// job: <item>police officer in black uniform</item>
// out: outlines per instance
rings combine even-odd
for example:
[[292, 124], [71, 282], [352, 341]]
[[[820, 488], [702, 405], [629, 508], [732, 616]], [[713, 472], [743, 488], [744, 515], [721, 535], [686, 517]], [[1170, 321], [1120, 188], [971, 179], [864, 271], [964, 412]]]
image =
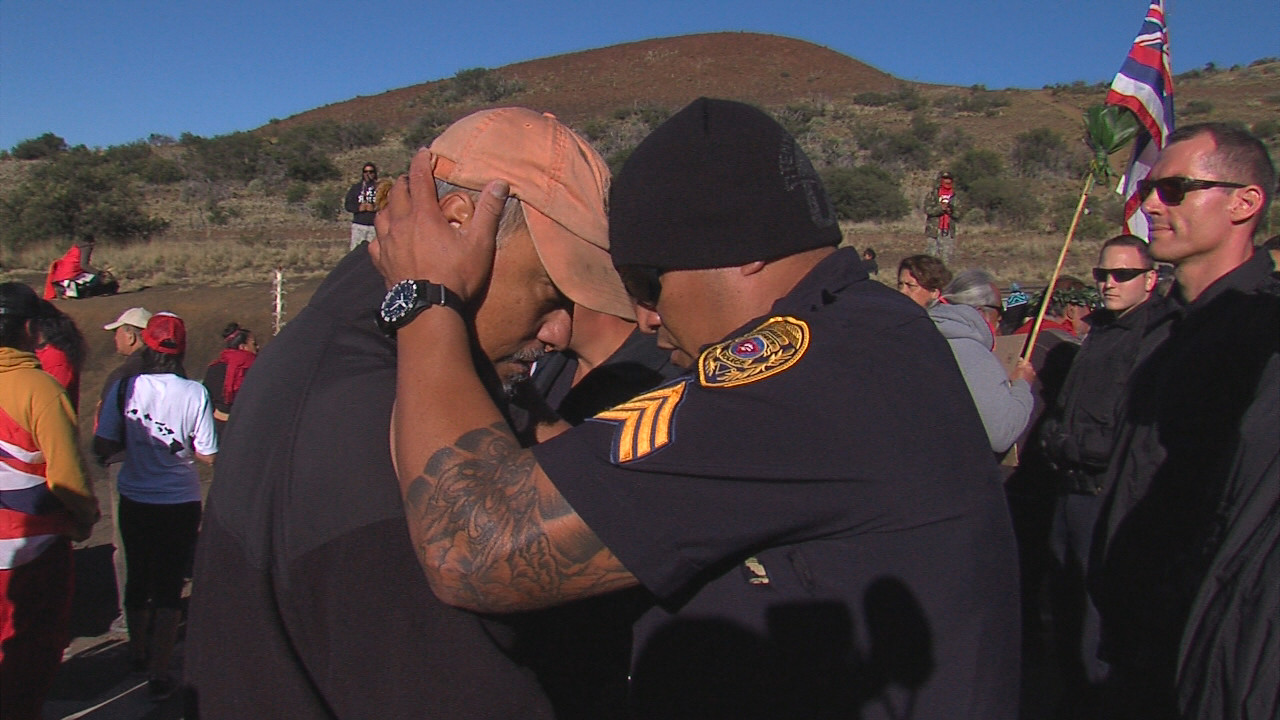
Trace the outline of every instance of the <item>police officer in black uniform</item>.
[[[658, 603], [635, 627], [631, 706], [637, 717], [709, 717], [1014, 718], [1019, 684], [1017, 559], [1002, 488], [976, 411], [949, 348], [923, 311], [901, 295], [869, 279], [855, 249], [841, 249], [837, 220], [817, 174], [793, 138], [763, 112], [741, 103], [701, 98], [672, 117], [637, 148], [614, 183], [610, 213], [611, 254], [637, 306], [638, 322], [692, 372], [606, 411], [532, 449], [521, 449], [466, 359], [470, 343], [467, 302], [482, 293], [494, 244], [476, 222], [464, 233], [435, 215], [428, 153], [420, 153], [377, 221], [379, 233], [371, 251], [387, 282], [424, 278], [448, 287], [465, 305], [434, 306], [394, 319], [400, 366], [392, 444], [411, 535], [432, 588], [443, 601], [488, 612], [538, 608], [642, 584]], [[506, 188], [499, 183], [488, 187], [483, 212], [492, 212]], [[429, 401], [463, 409], [446, 417], [419, 410]]]

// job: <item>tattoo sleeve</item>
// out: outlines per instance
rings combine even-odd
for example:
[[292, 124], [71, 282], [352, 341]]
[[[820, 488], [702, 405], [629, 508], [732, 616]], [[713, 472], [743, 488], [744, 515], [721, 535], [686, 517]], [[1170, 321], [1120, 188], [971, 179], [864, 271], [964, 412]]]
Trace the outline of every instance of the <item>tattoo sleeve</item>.
[[505, 422], [470, 431], [432, 455], [421, 473], [404, 487], [407, 516], [418, 556], [435, 590], [447, 602], [482, 611], [500, 612], [540, 608], [637, 584], [631, 575], [585, 524], [540, 470], [531, 452], [521, 448]]

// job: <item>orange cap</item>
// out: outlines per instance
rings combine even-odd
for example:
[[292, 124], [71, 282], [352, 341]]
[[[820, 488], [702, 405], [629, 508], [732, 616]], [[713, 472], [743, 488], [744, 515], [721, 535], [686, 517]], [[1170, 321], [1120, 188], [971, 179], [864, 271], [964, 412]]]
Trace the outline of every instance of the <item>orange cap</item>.
[[498, 178], [510, 184], [511, 195], [521, 201], [532, 240], [542, 262], [553, 282], [572, 301], [593, 310], [634, 320], [634, 309], [610, 258], [606, 211], [611, 172], [599, 154], [583, 139], [550, 114], [541, 114], [525, 108], [511, 107], [479, 111], [452, 124], [429, 147], [436, 159], [434, 174], [440, 180], [471, 190], [482, 190], [487, 183]]

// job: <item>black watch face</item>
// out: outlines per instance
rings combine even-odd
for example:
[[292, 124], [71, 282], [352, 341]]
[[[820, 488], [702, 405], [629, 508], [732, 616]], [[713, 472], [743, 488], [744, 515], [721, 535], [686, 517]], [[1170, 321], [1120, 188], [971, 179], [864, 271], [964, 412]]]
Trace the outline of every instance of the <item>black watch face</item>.
[[381, 307], [381, 316], [385, 322], [394, 323], [405, 315], [414, 307], [417, 295], [415, 283], [409, 279], [393, 285], [385, 297]]

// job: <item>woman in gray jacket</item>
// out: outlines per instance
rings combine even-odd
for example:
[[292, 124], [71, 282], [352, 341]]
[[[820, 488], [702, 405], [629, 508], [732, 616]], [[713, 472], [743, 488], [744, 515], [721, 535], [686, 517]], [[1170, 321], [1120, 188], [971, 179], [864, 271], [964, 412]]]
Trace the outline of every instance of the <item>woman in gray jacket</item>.
[[975, 403], [994, 453], [1003, 453], [1009, 449], [1030, 421], [1034, 403], [1031, 388], [1035, 373], [1029, 362], [1021, 359], [1011, 372], [1007, 372], [993, 351], [996, 326], [1002, 306], [1001, 297], [990, 274], [982, 270], [970, 269], [957, 274], [943, 289], [940, 297], [928, 309], [929, 314], [949, 344]]

